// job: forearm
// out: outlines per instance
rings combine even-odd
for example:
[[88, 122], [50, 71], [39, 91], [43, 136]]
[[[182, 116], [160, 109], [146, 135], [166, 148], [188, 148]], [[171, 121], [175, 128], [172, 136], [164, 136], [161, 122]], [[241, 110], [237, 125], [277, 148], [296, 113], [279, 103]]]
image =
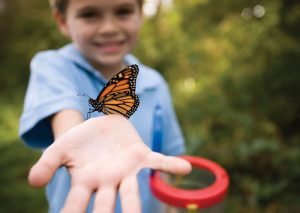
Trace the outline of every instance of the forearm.
[[73, 127], [83, 122], [84, 120], [80, 112], [76, 110], [70, 109], [66, 110], [64, 110], [57, 113], [53, 116], [51, 121], [51, 125], [55, 139]]

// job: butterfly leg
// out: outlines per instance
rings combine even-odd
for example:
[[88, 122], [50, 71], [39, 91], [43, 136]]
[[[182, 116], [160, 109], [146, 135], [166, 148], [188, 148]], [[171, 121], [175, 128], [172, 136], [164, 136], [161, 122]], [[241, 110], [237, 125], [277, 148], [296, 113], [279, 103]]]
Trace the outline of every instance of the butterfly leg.
[[95, 112], [97, 110], [90, 108], [89, 107], [89, 111], [87, 113], [87, 118], [85, 119], [89, 119], [91, 117], [91, 113]]
[[87, 111], [86, 119], [87, 121], [90, 117], [90, 114], [92, 113], [88, 112]]

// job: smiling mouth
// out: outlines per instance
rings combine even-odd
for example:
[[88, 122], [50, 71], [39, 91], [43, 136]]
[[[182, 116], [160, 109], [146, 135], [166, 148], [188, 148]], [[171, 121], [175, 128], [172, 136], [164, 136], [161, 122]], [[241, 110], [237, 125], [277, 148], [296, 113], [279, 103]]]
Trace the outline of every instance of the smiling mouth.
[[96, 42], [95, 45], [101, 52], [106, 53], [114, 53], [119, 52], [125, 42], [126, 41], [109, 41], [107, 42]]

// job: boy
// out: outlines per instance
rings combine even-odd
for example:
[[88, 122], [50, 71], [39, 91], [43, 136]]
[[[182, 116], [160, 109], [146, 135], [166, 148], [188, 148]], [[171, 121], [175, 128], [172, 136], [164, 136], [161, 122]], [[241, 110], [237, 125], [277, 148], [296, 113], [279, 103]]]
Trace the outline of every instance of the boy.
[[[163, 112], [164, 125], [162, 130], [164, 135], [164, 141], [162, 149], [162, 154], [173, 155], [182, 154], [184, 150], [183, 139], [174, 113], [166, 83], [158, 73], [142, 64], [133, 56], [129, 54], [137, 40], [139, 30], [142, 23], [142, 0], [50, 0], [54, 16], [61, 32], [73, 42], [56, 51], [45, 51], [36, 55], [31, 62], [31, 74], [25, 100], [24, 110], [20, 123], [20, 137], [31, 147], [46, 149], [39, 160], [32, 168], [29, 175], [29, 183], [34, 186], [43, 186], [48, 183], [46, 192], [49, 205], [49, 212], [114, 212], [121, 212], [121, 206], [124, 213], [149, 212], [160, 212], [161, 208], [151, 194], [148, 182], [150, 171], [144, 167], [180, 174], [187, 174], [192, 169], [188, 163], [180, 159], [152, 152], [148, 147], [152, 146], [151, 142], [153, 117], [155, 106], [160, 105]], [[84, 121], [88, 108], [87, 100], [76, 95], [81, 92], [95, 98], [107, 81], [128, 64], [137, 64], [140, 69], [137, 81], [137, 87], [136, 91], [141, 103], [134, 115], [128, 120], [119, 115], [98, 116], [95, 112], [90, 120]]]

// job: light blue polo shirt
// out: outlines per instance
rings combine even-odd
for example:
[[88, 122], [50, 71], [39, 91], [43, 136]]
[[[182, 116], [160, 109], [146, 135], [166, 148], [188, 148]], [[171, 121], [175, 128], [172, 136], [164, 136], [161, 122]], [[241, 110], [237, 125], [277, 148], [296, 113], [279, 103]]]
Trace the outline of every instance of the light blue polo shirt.
[[[100, 72], [93, 68], [81, 54], [76, 49], [72, 43], [58, 50], [49, 50], [38, 53], [32, 60], [30, 66], [31, 70], [29, 84], [26, 92], [24, 108], [20, 121], [19, 135], [24, 142], [31, 147], [42, 149], [50, 145], [54, 139], [50, 124], [50, 116], [59, 111], [66, 109], [75, 109], [81, 112], [83, 117], [85, 118], [89, 109], [87, 97], [78, 96], [78, 94], [86, 94], [95, 99], [107, 81]], [[162, 139], [161, 152], [167, 155], [181, 155], [184, 151], [184, 141], [174, 111], [169, 91], [166, 83], [160, 74], [156, 71], [146, 66], [133, 56], [129, 54], [124, 59], [126, 64], [138, 64], [140, 71], [137, 80], [137, 85], [136, 92], [140, 100], [140, 105], [135, 113], [131, 116], [129, 120], [133, 124], [145, 143], [152, 148], [153, 128], [153, 119], [156, 106], [160, 106], [162, 112], [160, 117], [163, 121], [161, 131]], [[57, 172], [47, 187], [46, 192], [49, 205], [49, 212], [56, 213], [62, 208], [66, 197], [70, 188], [70, 177], [66, 168], [62, 167]], [[157, 213], [162, 212], [160, 205], [152, 195], [149, 186], [149, 181], [150, 169], [144, 169], [139, 173], [138, 177], [143, 213]], [[121, 212], [120, 199], [118, 198], [115, 212]], [[91, 117], [103, 116], [102, 113], [94, 112]], [[93, 202], [92, 198], [87, 212], [91, 212]]]

